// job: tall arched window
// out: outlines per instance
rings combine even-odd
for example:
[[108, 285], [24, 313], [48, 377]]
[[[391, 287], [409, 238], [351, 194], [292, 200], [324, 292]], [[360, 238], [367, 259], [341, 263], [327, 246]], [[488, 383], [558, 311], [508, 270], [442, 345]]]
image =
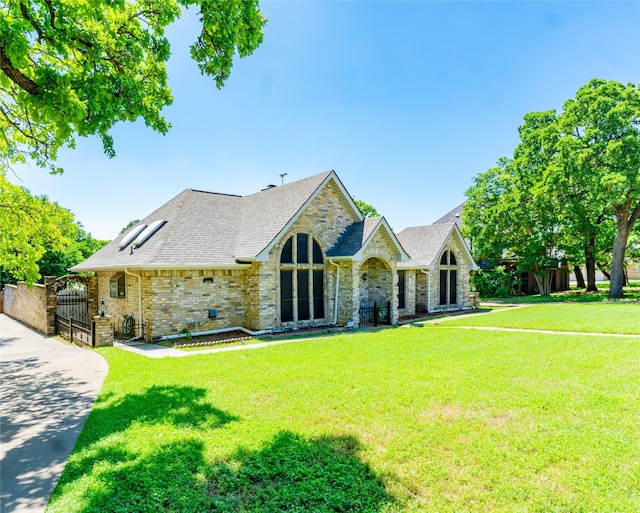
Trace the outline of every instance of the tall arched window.
[[457, 263], [454, 255], [451, 251], [447, 250], [442, 255], [440, 262], [440, 282], [439, 284], [440, 306], [457, 305]]
[[311, 235], [299, 233], [290, 237], [283, 246], [280, 257], [280, 322], [291, 322], [323, 319], [325, 317], [324, 282], [325, 263], [322, 250], [319, 244]]

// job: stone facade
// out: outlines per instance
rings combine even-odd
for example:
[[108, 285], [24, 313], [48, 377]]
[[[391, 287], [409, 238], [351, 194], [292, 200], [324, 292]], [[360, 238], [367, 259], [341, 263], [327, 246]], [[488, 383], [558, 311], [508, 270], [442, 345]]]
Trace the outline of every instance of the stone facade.
[[[365, 271], [371, 276], [364, 290], [369, 298], [393, 301], [392, 319], [397, 321], [397, 305], [396, 296], [397, 278], [395, 262], [399, 251], [390, 235], [383, 230], [378, 231], [364, 250], [361, 260], [332, 262], [326, 255], [327, 249], [334, 246], [348, 227], [360, 219], [337, 184], [331, 181], [311, 200], [270, 249], [267, 261], [258, 261], [231, 269], [201, 270], [131, 270], [125, 273], [125, 296], [110, 297], [110, 281], [118, 272], [98, 272], [97, 297], [105, 302], [107, 314], [112, 318], [117, 332], [125, 314], [133, 316], [138, 324], [141, 316], [145, 327], [144, 338], [150, 339], [187, 331], [194, 333], [238, 327], [259, 331], [267, 329], [332, 323], [345, 324], [352, 320], [357, 327], [359, 303], [362, 298], [360, 276]], [[307, 234], [318, 242], [322, 250], [324, 262], [323, 267], [309, 266], [324, 271], [324, 317], [295, 322], [281, 322], [280, 273], [280, 258], [284, 242], [299, 233]], [[339, 299], [336, 311], [336, 291]]]
[[[432, 283], [431, 299], [427, 299], [428, 277], [416, 269], [403, 270], [405, 285], [405, 307], [400, 311], [398, 307], [398, 263], [408, 257], [384, 220], [362, 220], [353, 203], [337, 179], [328, 179], [310, 194], [303, 206], [287, 223], [280, 224], [280, 233], [259, 253], [246, 261], [233, 263], [233, 257], [227, 260], [226, 268], [206, 269], [151, 269], [129, 267], [122, 273], [99, 271], [97, 275], [96, 296], [105, 302], [107, 315], [112, 318], [116, 333], [120, 330], [124, 315], [131, 316], [145, 329], [137, 335], [150, 339], [186, 332], [199, 333], [240, 327], [255, 331], [337, 323], [359, 325], [360, 305], [375, 302], [391, 302], [391, 322], [396, 323], [400, 315], [410, 315], [427, 308], [427, 303], [437, 304], [438, 292], [437, 284]], [[309, 260], [293, 258], [281, 262], [284, 248], [296, 255], [298, 240], [304, 241], [306, 237]], [[458, 273], [459, 306], [463, 306], [468, 288], [468, 270], [461, 267]], [[124, 294], [111, 298], [110, 282], [118, 274], [124, 275]], [[359, 241], [357, 228], [362, 228], [361, 234], [373, 232], [366, 241]], [[322, 262], [311, 257], [318, 248], [322, 254]], [[450, 250], [459, 254], [456, 240], [450, 243]], [[438, 280], [438, 269], [433, 269], [432, 280]], [[340, 256], [327, 257], [328, 250], [332, 254], [341, 250]], [[322, 296], [312, 294], [322, 287]]]
[[[451, 237], [438, 256], [434, 268], [428, 271], [416, 270], [407, 270], [406, 284], [407, 308], [400, 314], [405, 315], [414, 315], [422, 313], [456, 309], [464, 309], [473, 307], [469, 298], [470, 288], [470, 267], [471, 263], [466, 261], [462, 243], [457, 237]], [[450, 305], [440, 305], [440, 257], [446, 251], [451, 251], [456, 259], [457, 264], [455, 268], [457, 279], [456, 291], [457, 302]]]

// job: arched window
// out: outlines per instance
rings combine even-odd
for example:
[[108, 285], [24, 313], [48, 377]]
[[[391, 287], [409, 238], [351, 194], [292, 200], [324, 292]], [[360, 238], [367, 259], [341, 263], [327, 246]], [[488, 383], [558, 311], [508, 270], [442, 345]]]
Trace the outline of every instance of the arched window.
[[454, 255], [451, 251], [447, 250], [442, 255], [440, 262], [440, 281], [439, 286], [440, 306], [457, 305], [457, 263]]
[[298, 233], [287, 239], [282, 248], [280, 256], [280, 322], [293, 322], [324, 319], [325, 315], [324, 282], [325, 264], [322, 250], [318, 242], [310, 235], [303, 233]]

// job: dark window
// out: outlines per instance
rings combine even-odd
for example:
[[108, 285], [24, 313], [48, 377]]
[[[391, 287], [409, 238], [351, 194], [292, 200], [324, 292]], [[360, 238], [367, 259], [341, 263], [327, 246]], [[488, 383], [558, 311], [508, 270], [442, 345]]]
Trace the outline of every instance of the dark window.
[[305, 264], [309, 263], [308, 246], [308, 235], [304, 234], [297, 234], [297, 264]]
[[281, 322], [293, 322], [324, 318], [324, 270], [325, 266], [322, 250], [320, 244], [308, 234], [298, 233], [288, 239], [282, 247], [280, 259], [281, 290], [280, 294], [281, 312], [280, 318]]
[[323, 264], [324, 262], [322, 251], [319, 244], [318, 243], [314, 238], [313, 241], [313, 263], [316, 264]]
[[440, 305], [447, 305], [447, 292], [448, 274], [449, 274], [447, 270], [440, 270]]
[[283, 263], [293, 263], [293, 255], [292, 246], [293, 238], [289, 238], [286, 242], [282, 250], [280, 262]]
[[442, 255], [440, 262], [441, 265], [448, 265], [448, 259], [447, 257], [449, 252], [447, 251], [445, 251]]
[[282, 322], [288, 322], [293, 321], [293, 270], [281, 270], [280, 274], [281, 304], [281, 318]]
[[297, 280], [298, 312], [298, 320], [306, 320], [310, 319], [309, 275], [309, 271], [298, 269], [297, 272]]
[[398, 308], [406, 308], [405, 291], [405, 283], [406, 275], [405, 271], [398, 271]]
[[457, 275], [456, 270], [449, 270], [449, 304], [457, 304]]
[[452, 265], [456, 265], [456, 259], [453, 253], [450, 252], [450, 259], [449, 264]]
[[313, 270], [313, 284], [314, 306], [314, 319], [320, 319], [325, 317], [324, 309], [324, 270]]
[[125, 279], [125, 274], [119, 273], [110, 278], [110, 297], [115, 298], [123, 298], [126, 296]]

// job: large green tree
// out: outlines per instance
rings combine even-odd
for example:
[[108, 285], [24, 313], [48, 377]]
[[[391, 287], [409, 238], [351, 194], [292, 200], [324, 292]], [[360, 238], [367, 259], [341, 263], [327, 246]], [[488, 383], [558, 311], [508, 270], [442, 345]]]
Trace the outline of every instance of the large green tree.
[[556, 114], [552, 111], [526, 114], [524, 123], [519, 129], [521, 142], [514, 152], [513, 159], [501, 159], [497, 166], [478, 176], [467, 192], [468, 199], [463, 214], [465, 235], [471, 239], [476, 257], [495, 260], [514, 259], [520, 271], [533, 272], [541, 295], [550, 295], [553, 276], [563, 255], [560, 247], [562, 232], [558, 220], [561, 208], [558, 198], [549, 192], [544, 178], [553, 164], [555, 149], [553, 142], [559, 138], [553, 123]]
[[76, 234], [73, 215], [67, 210], [43, 197], [32, 196], [28, 190], [7, 181], [5, 175], [0, 174], [0, 261], [4, 273], [10, 274], [14, 280], [23, 280], [30, 284], [36, 282], [41, 276], [37, 262], [49, 251], [54, 252], [64, 251]]
[[71, 242], [67, 245], [57, 250], [45, 245], [45, 252], [38, 262], [39, 273], [42, 277], [47, 276], [63, 276], [67, 274], [69, 268], [81, 262], [93, 254], [109, 242], [106, 240], [100, 240], [94, 239], [90, 233], [86, 232], [81, 223], [74, 221], [69, 229], [72, 233], [71, 238]]
[[[591, 208], [596, 218], [604, 219], [609, 215], [615, 222], [615, 236], [612, 247], [610, 288], [609, 297], [618, 298], [623, 296], [625, 255], [630, 233], [640, 217], [640, 89], [637, 84], [622, 84], [618, 82], [594, 79], [578, 91], [575, 98], [566, 102], [560, 121], [563, 137], [561, 141], [562, 151], [561, 166], [574, 178], [574, 182], [583, 184], [580, 202], [587, 208]], [[576, 216], [582, 215], [578, 210]]]
[[[630, 234], [640, 216], [640, 91], [637, 85], [595, 79], [580, 89], [575, 98], [566, 102], [562, 114], [554, 111], [527, 114], [520, 130], [520, 141], [512, 159], [502, 161], [500, 166], [477, 177], [468, 192], [470, 200], [465, 207], [466, 223], [476, 249], [495, 258], [509, 253], [518, 258], [521, 269], [535, 271], [537, 278], [554, 257], [562, 256], [587, 265], [587, 290], [597, 290], [595, 283], [595, 264], [610, 259], [611, 276], [610, 297], [621, 297], [625, 281], [624, 264]], [[541, 293], [546, 286], [539, 281]]]
[[0, 157], [4, 173], [8, 165], [29, 160], [53, 172], [62, 171], [54, 164], [60, 147], [74, 147], [76, 136], [96, 135], [100, 138], [107, 156], [115, 155], [110, 129], [119, 121], [131, 121], [142, 118], [149, 127], [161, 133], [166, 133], [170, 126], [159, 111], [173, 101], [167, 81], [166, 63], [170, 55], [170, 47], [164, 29], [181, 16], [181, 8], [198, 8], [202, 29], [191, 49], [191, 54], [203, 74], [210, 75], [220, 88], [229, 76], [234, 56], [248, 56], [260, 45], [265, 22], [256, 0], [9, 0], [0, 7]]

